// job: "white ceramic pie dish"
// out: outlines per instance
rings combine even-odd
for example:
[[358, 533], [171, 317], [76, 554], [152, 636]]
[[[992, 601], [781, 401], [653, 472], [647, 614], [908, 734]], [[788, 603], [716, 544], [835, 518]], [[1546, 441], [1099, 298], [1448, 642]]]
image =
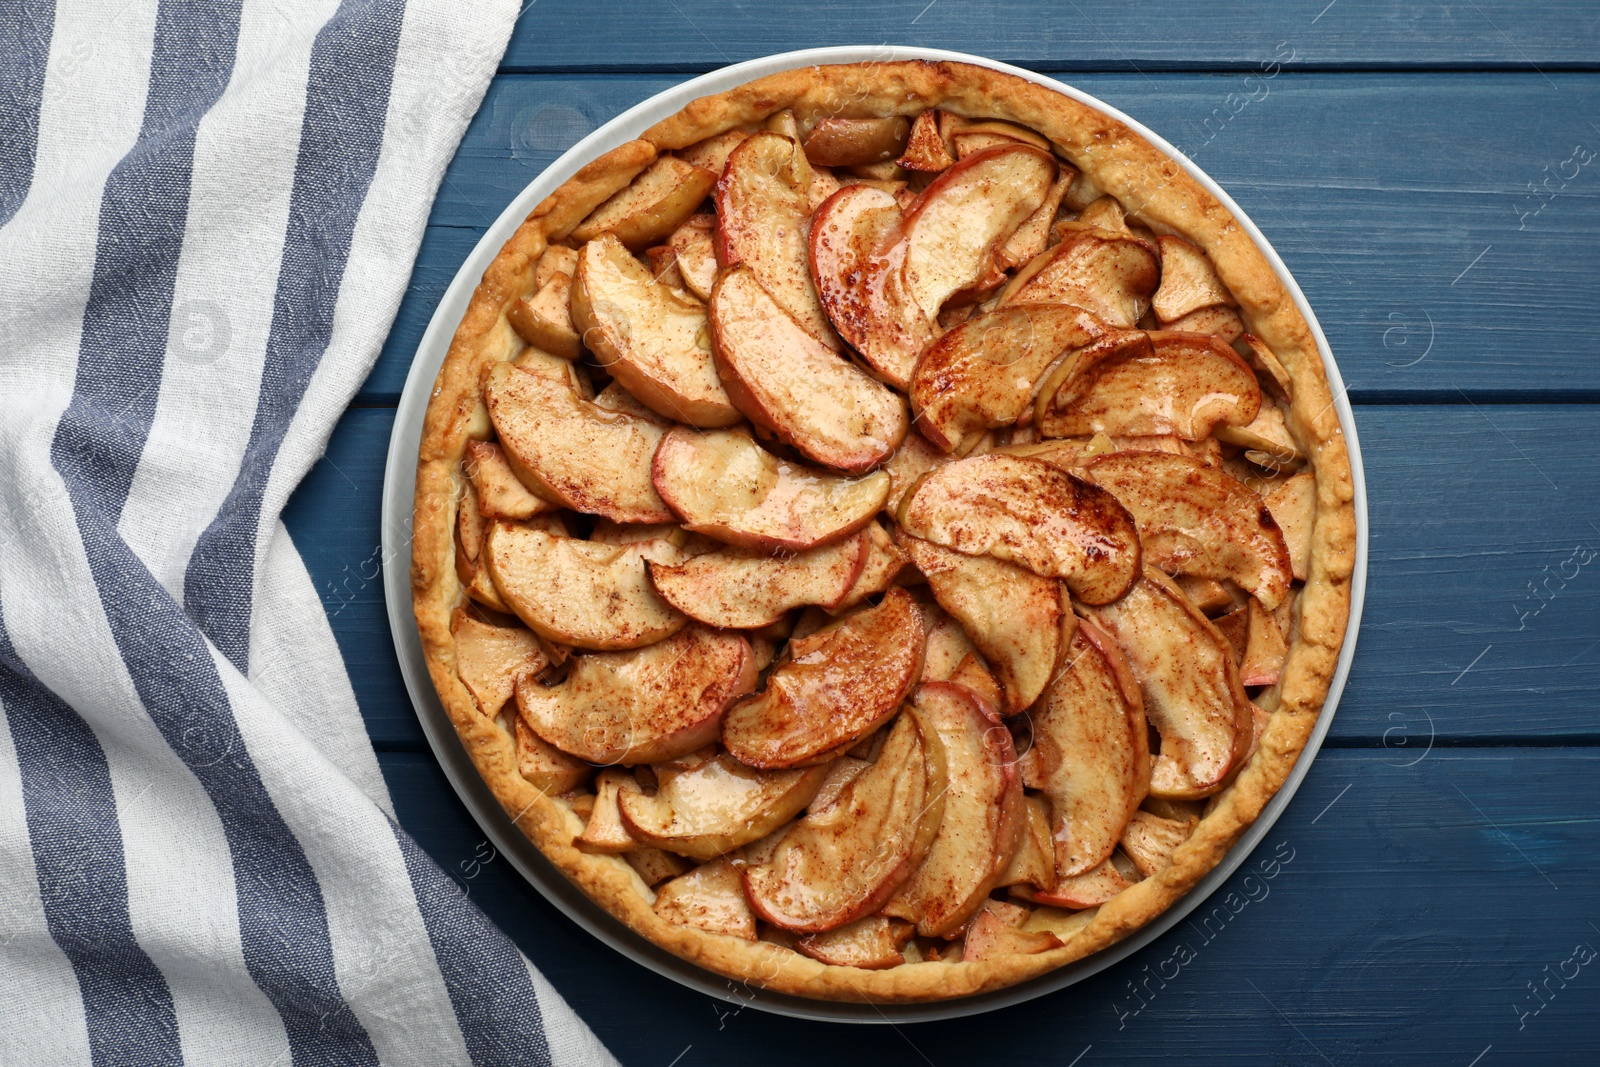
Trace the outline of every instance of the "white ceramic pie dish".
[[[955, 1018], [1009, 1006], [1066, 987], [1141, 951], [1204, 902], [1249, 856], [1287, 806], [1327, 733], [1352, 662], [1364, 598], [1368, 536], [1364, 474], [1355, 424], [1340, 374], [1313, 312], [1278, 255], [1250, 219], [1212, 179], [1151, 130], [1090, 95], [1029, 71], [971, 55], [943, 50], [879, 45], [809, 49], [752, 60], [697, 77], [648, 99], [597, 129], [561, 156], [513, 200], [484, 234], [445, 292], [418, 347], [397, 411], [386, 464], [382, 508], [386, 603], [400, 668], [429, 744], [460, 797], [496, 849], [556, 907], [602, 941], [649, 969], [715, 998], [791, 1016], [839, 1022], [907, 1022]], [[1026, 983], [969, 998], [914, 1005], [871, 1005], [813, 1000], [773, 993], [727, 979], [685, 961], [633, 933], [567, 881], [512, 824], [466, 754], [430, 680], [412, 609], [410, 536], [417, 457], [426, 407], [435, 378], [479, 278], [528, 213], [588, 161], [632, 138], [693, 100], [778, 71], [820, 64], [878, 62], [916, 59], [957, 61], [990, 67], [1046, 86], [1122, 121], [1174, 160], [1230, 210], [1281, 278], [1316, 339], [1349, 453], [1357, 530], [1349, 619], [1338, 665], [1316, 728], [1286, 782], [1227, 855], [1185, 897], [1127, 939], [1099, 953]]]

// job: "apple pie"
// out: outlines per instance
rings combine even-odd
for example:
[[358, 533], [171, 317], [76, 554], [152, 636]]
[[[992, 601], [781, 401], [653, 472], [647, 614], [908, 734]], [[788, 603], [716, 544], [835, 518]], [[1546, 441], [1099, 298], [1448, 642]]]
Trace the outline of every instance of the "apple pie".
[[897, 1003], [960, 997], [1024, 981], [1109, 946], [1159, 915], [1213, 868], [1287, 778], [1322, 709], [1346, 628], [1355, 539], [1349, 460], [1315, 340], [1283, 283], [1234, 217], [1174, 162], [1117, 120], [1042, 86], [976, 65], [900, 61], [792, 69], [700, 100], [587, 165], [534, 210], [488, 268], [456, 333], [428, 406], [418, 474], [413, 552], [414, 609], [434, 683], [467, 751], [517, 826], [590, 898], [644, 937], [714, 972], [792, 995]]

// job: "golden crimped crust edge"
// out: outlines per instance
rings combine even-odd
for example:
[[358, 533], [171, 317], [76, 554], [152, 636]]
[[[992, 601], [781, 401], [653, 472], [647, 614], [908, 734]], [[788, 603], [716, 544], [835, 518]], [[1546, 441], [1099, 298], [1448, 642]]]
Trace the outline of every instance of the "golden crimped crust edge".
[[[595, 159], [535, 208], [487, 269], [450, 346], [428, 406], [419, 458], [412, 550], [413, 605], [430, 674], [462, 744], [503, 807], [548, 859], [588, 896], [640, 935], [702, 967], [749, 985], [804, 997], [877, 1003], [923, 1003], [997, 990], [1044, 974], [1115, 943], [1165, 911], [1216, 865], [1282, 785], [1314, 729], [1335, 671], [1349, 611], [1357, 535], [1349, 457], [1315, 340], [1289, 293], [1253, 241], [1226, 209], [1175, 163], [1119, 121], [1043, 86], [990, 68], [958, 63], [909, 61], [808, 67], [775, 74], [691, 103], [633, 140]], [[1117, 197], [1137, 220], [1159, 232], [1178, 234], [1206, 250], [1249, 326], [1278, 356], [1292, 375], [1295, 395], [1288, 417], [1316, 472], [1317, 505], [1310, 573], [1297, 606], [1298, 626], [1281, 679], [1281, 701], [1250, 764], [1218, 798], [1166, 869], [1119, 894], [1052, 952], [973, 963], [918, 962], [882, 971], [827, 966], [778, 945], [719, 935], [661, 920], [651, 909], [654, 894], [620, 857], [585, 854], [570, 845], [582, 824], [567, 808], [538, 791], [518, 773], [513, 739], [498, 723], [483, 716], [457, 675], [449, 619], [462, 594], [454, 564], [453, 531], [465, 444], [490, 432], [477, 388], [483, 367], [514, 356], [524, 347], [505, 319], [508, 306], [531, 290], [533, 265], [551, 240], [561, 240], [597, 206], [663, 153], [792, 107], [799, 116], [914, 114], [933, 106], [975, 117], [1008, 119], [1040, 131], [1102, 190]]]

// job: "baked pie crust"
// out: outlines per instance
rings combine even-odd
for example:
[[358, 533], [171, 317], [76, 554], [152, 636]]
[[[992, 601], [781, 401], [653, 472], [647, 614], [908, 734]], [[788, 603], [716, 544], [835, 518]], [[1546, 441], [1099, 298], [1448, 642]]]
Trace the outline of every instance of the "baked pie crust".
[[[1218, 863], [1281, 785], [1310, 737], [1332, 680], [1347, 621], [1356, 538], [1351, 471], [1338, 417], [1313, 336], [1290, 295], [1256, 245], [1225, 208], [1179, 166], [1117, 120], [1047, 88], [982, 66], [915, 61], [810, 67], [778, 73], [693, 102], [633, 140], [593, 160], [535, 208], [489, 266], [454, 337], [428, 406], [418, 468], [412, 574], [416, 617], [432, 679], [467, 752], [516, 824], [562, 872], [602, 907], [643, 936], [686, 959], [725, 976], [784, 993], [815, 998], [903, 1003], [955, 998], [1001, 988], [1038, 976], [1113, 944], [1161, 914]], [[765, 122], [793, 132], [810, 130], [826, 118], [880, 118], [888, 115], [914, 120], [902, 162], [933, 167], [947, 166], [960, 148], [1024, 143], [1042, 135], [1056, 159], [1079, 173], [1073, 190], [1063, 181], [1054, 199], [1067, 199], [1059, 218], [1071, 222], [1073, 203], [1082, 211], [1096, 194], [1115, 198], [1128, 217], [1120, 227], [1162, 253], [1161, 261], [1175, 277], [1170, 291], [1156, 293], [1157, 309], [1173, 315], [1186, 310], [1180, 285], [1196, 258], [1208, 259], [1224, 289], [1209, 296], [1188, 292], [1189, 304], [1205, 305], [1178, 325], [1214, 334], [1231, 311], [1249, 333], [1229, 350], [1243, 355], [1261, 374], [1270, 407], [1281, 411], [1287, 451], [1314, 477], [1314, 524], [1293, 559], [1298, 597], [1286, 597], [1283, 590], [1258, 584], [1245, 607], [1214, 624], [1239, 636], [1253, 618], [1272, 615], [1264, 605], [1275, 597], [1293, 605], [1287, 634], [1272, 626], [1280, 647], [1287, 636], [1287, 654], [1281, 666], [1244, 663], [1245, 680], [1260, 683], [1276, 676], [1276, 685], [1255, 691], [1259, 735], [1241, 769], [1235, 752], [1226, 786], [1201, 801], [1146, 802], [1122, 835], [1117, 868], [1099, 871], [1121, 888], [1097, 906], [1078, 910], [1028, 904], [1026, 887], [1006, 900], [1001, 890], [968, 921], [962, 915], [953, 932], [967, 931], [964, 942], [941, 942], [942, 934], [909, 940], [909, 923], [869, 921], [821, 942], [799, 930], [780, 931], [762, 922], [763, 939], [754, 940], [756, 924], [742, 914], [718, 925], [737, 933], [721, 933], [662, 917], [655, 907], [661, 885], [676, 885], [674, 899], [702, 884], [734, 885], [727, 858], [704, 863], [663, 852], [636, 853], [632, 864], [620, 854], [595, 849], [629, 847], [628, 828], [586, 820], [579, 812], [615, 810], [619, 795], [640, 793], [639, 778], [615, 769], [603, 770], [590, 786], [591, 771], [576, 760], [558, 754], [551, 765], [531, 770], [550, 790], [541, 792], [519, 769], [517, 702], [509, 697], [512, 672], [533, 672], [568, 654], [548, 634], [588, 626], [614, 645], [588, 644], [587, 648], [626, 646], [639, 635], [614, 633], [592, 611], [578, 620], [549, 620], [543, 643], [526, 630], [493, 624], [498, 616], [467, 608], [470, 582], [476, 604], [510, 610], [502, 595], [537, 613], [545, 586], [507, 581], [504, 588], [485, 579], [477, 528], [458, 538], [458, 530], [486, 511], [518, 524], [515, 543], [496, 549], [549, 568], [553, 552], [581, 550], [579, 544], [557, 544], [568, 529], [554, 504], [524, 489], [491, 442], [495, 437], [482, 386], [491, 368], [525, 353], [524, 333], [533, 332], [543, 350], [570, 357], [578, 351], [574, 328], [559, 313], [570, 301], [571, 274], [552, 275], [551, 260], [540, 261], [552, 244], [578, 248], [586, 237], [590, 270], [629, 272], [622, 244], [635, 252], [666, 244], [686, 210], [665, 202], [659, 219], [635, 209], [624, 226], [607, 231], [606, 224], [626, 212], [608, 205], [611, 217], [596, 211], [657, 163], [663, 185], [699, 202], [712, 190], [683, 164], [686, 158], [717, 163], [739, 136], [717, 137], [731, 131], [756, 132]], [[920, 736], [924, 747], [940, 716], [959, 722], [970, 690], [976, 708], [986, 699], [1004, 703], [1008, 695], [980, 670], [966, 689], [943, 682], [912, 699], [925, 707], [913, 716], [902, 713], [879, 736], [880, 759], [902, 758]], [[1168, 560], [1170, 570], [1181, 572], [1185, 549], [1182, 533], [1160, 537], [1159, 499], [1131, 508], [1143, 527], [1145, 579], [1135, 588], [1196, 618], [1219, 587], [1215, 582], [1181, 589], [1149, 565]], [[1268, 483], [1278, 483], [1268, 441], [1235, 432], [1225, 449], [1196, 430], [1199, 459], [1173, 459], [1174, 463], [1248, 473], [1251, 462], [1263, 463]], [[919, 567], [931, 574], [952, 545], [962, 547], [958, 501], [940, 518], [918, 489], [919, 531], [940, 530], [945, 548], [929, 543], [916, 549]], [[661, 628], [647, 636], [722, 655], [720, 671], [749, 671], [717, 641], [717, 631], [675, 618], [651, 616]], [[1067, 560], [1058, 574], [1077, 595], [1080, 614], [1097, 621], [1098, 627], [1078, 626], [1077, 655], [1117, 625], [1119, 606], [1092, 607], [1092, 581], [1075, 587]], [[1048, 805], [1031, 789], [1026, 802], [1006, 817], [1023, 823], [1018, 842], [1032, 834], [1049, 849]], [[740, 417], [726, 414], [708, 384], [696, 417], [704, 435], [740, 432], [715, 429]], [[832, 337], [818, 338], [803, 309], [784, 308], [783, 328], [810, 337], [828, 359], [843, 347]], [[648, 564], [680, 582], [693, 582], [684, 561], [693, 557], [661, 540], [661, 557]], [[593, 757], [631, 762], [648, 751], [627, 747], [637, 739], [606, 739], [587, 752]], [[1019, 598], [1038, 572], [1039, 561], [1020, 550], [994, 566], [1015, 568]], [[614, 394], [610, 405], [639, 413], [645, 448], [662, 437], [633, 397]], [[867, 470], [880, 461], [835, 448], [833, 470]], [[954, 118], [950, 128], [989, 140], [958, 146], [936, 128], [938, 114]], [[1093, 419], [1081, 405], [1059, 425], [1077, 429], [1080, 446]], [[781, 892], [761, 884], [750, 889], [764, 894], [761, 914], [782, 912]], [[680, 435], [691, 464], [698, 438], [694, 431], [673, 431], [665, 439]], [[822, 773], [794, 770], [783, 780], [813, 786]], [[1027, 601], [1047, 619], [1060, 614], [1046, 596]], [[896, 381], [890, 350], [885, 367], [868, 367], [879, 381]], [[912, 427], [903, 448], [935, 454]], [[1113, 481], [1119, 467], [1159, 464], [1137, 459], [1107, 465], [1105, 479]], [[623, 653], [585, 652], [572, 662], [593, 659], [592, 668], [605, 671], [603, 657]], [[634, 508], [623, 521], [658, 522], [665, 517]], [[684, 287], [696, 289], [687, 255], [681, 259]], [[1155, 777], [1187, 774], [1173, 770], [1157, 755]], [[1016, 461], [996, 461], [988, 466], [1008, 477]], [[663, 882], [664, 877], [692, 869], [691, 882]], [[1103, 433], [1091, 440], [1089, 452], [1107, 451]], [[1005, 676], [1010, 688], [1031, 684], [1016, 673]], [[1152, 324], [1146, 300], [1136, 309], [1145, 325]], [[475, 635], [458, 656], [457, 633]], [[607, 589], [606, 596], [646, 595], [637, 591]], [[749, 692], [754, 682], [747, 677], [730, 692]], [[1029, 478], [1046, 465], [1026, 458]], [[797, 462], [820, 466], [813, 458], [786, 451]], [[697, 745], [717, 737], [715, 720], [709, 734], [699, 733]], [[1202, 267], [1193, 284], [1203, 291], [1208, 283]], [[1256, 579], [1241, 570], [1235, 590]], [[699, 730], [689, 707], [684, 730]], [[465, 499], [473, 510], [464, 520], [457, 514]], [[618, 246], [601, 245], [601, 235], [609, 231]], [[889, 174], [882, 165], [855, 174]], [[562, 252], [561, 266], [572, 266], [577, 258]], [[866, 959], [879, 969], [843, 964]], [[1217, 425], [1238, 430], [1225, 413]], [[1070, 226], [1056, 233], [1065, 240], [1075, 238]], [[541, 296], [548, 315], [536, 322]], [[1066, 479], [1082, 495], [1082, 479]], [[1038, 630], [1013, 635], [1024, 643]], [[914, 716], [918, 730], [899, 725]], [[992, 434], [975, 452], [995, 445]], [[499, 371], [515, 386], [522, 378]], [[1104, 356], [1108, 366], [1119, 358], [1115, 352]], [[884, 604], [903, 598], [891, 590]], [[937, 930], [940, 923], [928, 919], [923, 927]], [[584, 849], [574, 843], [581, 835], [589, 839]], [[939, 948], [962, 944], [964, 953]], [[716, 684], [737, 685], [731, 675]], [[1149, 709], [1157, 727], [1159, 707]], [[591, 347], [605, 341], [590, 334]], [[1032, 156], [1020, 164], [1039, 166]], [[941, 326], [955, 326], [953, 314]], [[970, 433], [957, 447], [973, 442]]]

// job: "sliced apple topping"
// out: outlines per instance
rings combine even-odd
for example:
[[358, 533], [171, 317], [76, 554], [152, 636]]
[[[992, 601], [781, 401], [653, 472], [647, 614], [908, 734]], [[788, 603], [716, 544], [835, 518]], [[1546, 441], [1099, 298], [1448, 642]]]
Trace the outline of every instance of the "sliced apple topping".
[[903, 951], [914, 930], [913, 924], [882, 915], [871, 915], [829, 931], [800, 938], [794, 945], [798, 951], [825, 964], [875, 970], [897, 966], [907, 961]]
[[805, 637], [791, 640], [788, 651], [769, 676], [765, 689], [731, 708], [724, 722], [722, 740], [729, 752], [749, 766], [767, 768], [793, 767], [821, 762], [874, 731], [893, 715], [921, 672], [925, 641], [921, 613], [904, 589], [893, 588], [878, 606], [864, 606]]
[[1247, 687], [1277, 685], [1287, 654], [1287, 643], [1273, 613], [1258, 599], [1252, 597], [1247, 608], [1248, 620], [1247, 636], [1240, 666], [1241, 683]]
[[491, 528], [486, 547], [487, 565], [505, 602], [523, 621], [544, 638], [583, 649], [618, 650], [650, 645], [680, 630], [686, 623], [686, 617], [655, 592], [646, 562], [680, 563], [682, 553], [668, 540], [655, 540], [612, 545], [556, 536], [517, 524], [498, 522]]
[[893, 160], [905, 150], [911, 129], [911, 122], [903, 116], [891, 116], [867, 118], [848, 118], [829, 116], [818, 121], [802, 141], [804, 151], [811, 164], [828, 167], [849, 167]]
[[618, 522], [670, 522], [675, 516], [657, 494], [651, 479], [651, 460], [668, 428], [658, 422], [604, 409], [580, 397], [568, 386], [505, 363], [493, 364], [486, 373], [484, 395], [500, 443], [518, 476], [547, 496], [576, 511], [599, 515]]
[[1103, 433], [1115, 436], [1174, 434], [1188, 441], [1204, 440], [1218, 424], [1245, 426], [1257, 417], [1262, 401], [1259, 383], [1248, 365], [1233, 350], [1213, 338], [1201, 335], [1150, 331], [1151, 350], [1128, 349], [1124, 354], [1100, 362], [1089, 374], [1071, 380], [1042, 407], [1036, 426], [1044, 437], [1072, 437]]
[[1007, 269], [1020, 266], [1033, 260], [1047, 250], [1051, 239], [1051, 227], [1068, 190], [1076, 177], [1077, 172], [1073, 168], [1058, 161], [1058, 176], [1038, 209], [1023, 222], [1002, 247], [997, 258], [998, 264]]
[[756, 919], [746, 898], [741, 872], [729, 859], [725, 858], [698, 866], [686, 873], [663, 884], [658, 890], [653, 909], [661, 919], [751, 941], [757, 940]]
[[811, 336], [782, 310], [749, 270], [734, 268], [724, 271], [713, 289], [709, 309], [716, 364], [731, 399], [741, 412], [816, 463], [854, 473], [866, 471], [888, 457], [905, 437], [909, 423], [905, 400]]
[[880, 523], [875, 521], [866, 527], [867, 546], [861, 571], [843, 599], [831, 605], [820, 605], [833, 614], [838, 614], [888, 589], [910, 560]]
[[540, 737], [565, 752], [597, 765], [653, 763], [694, 751], [717, 739], [727, 705], [754, 688], [757, 675], [749, 646], [742, 636], [692, 626], [643, 649], [576, 656], [565, 682], [549, 688], [525, 677], [516, 688], [519, 713]]
[[607, 234], [583, 246], [572, 296], [572, 313], [586, 344], [617, 381], [648, 408], [671, 419], [700, 427], [727, 427], [742, 420], [719, 379], [711, 350], [711, 332], [705, 307], [661, 283], [612, 235]]
[[920, 113], [914, 121], [909, 133], [905, 150], [897, 162], [899, 166], [908, 170], [936, 173], [946, 170], [956, 163], [940, 130], [940, 112], [936, 109], [929, 109]]
[[[1023, 886], [1032, 891], [1045, 890], [1055, 887], [1057, 880], [1050, 803], [1040, 796], [1025, 795], [1026, 816], [1024, 828], [1019, 835], [1018, 846], [996, 885], [1005, 887]], [[1019, 769], [1026, 767], [1026, 760], [1019, 762]]]
[[1029, 955], [1042, 953], [1061, 947], [1063, 943], [1055, 934], [1045, 930], [1023, 930], [1020, 923], [1026, 919], [1025, 908], [1019, 918], [1014, 912], [1009, 920], [1002, 913], [1003, 902], [991, 901], [974, 917], [966, 931], [961, 958], [963, 962], [982, 962], [1012, 955]]
[[539, 738], [518, 716], [515, 720], [515, 749], [518, 773], [537, 789], [550, 794], [560, 794], [575, 789], [589, 780], [594, 771], [590, 765], [563, 752]]
[[1133, 815], [1121, 840], [1123, 850], [1145, 877], [1152, 877], [1169, 864], [1172, 852], [1192, 834], [1195, 823], [1164, 818], [1145, 811], [1137, 811]]
[[1091, 228], [1069, 232], [1059, 244], [1022, 270], [1001, 297], [1002, 304], [1058, 303], [1082, 307], [1111, 326], [1132, 327], [1142, 316], [1159, 277], [1159, 260], [1150, 245], [1141, 239]]
[[579, 850], [591, 853], [612, 854], [625, 852], [636, 847], [638, 843], [623, 824], [620, 812], [620, 799], [622, 795], [639, 793], [641, 788], [633, 773], [616, 769], [608, 769], [600, 772], [596, 781], [596, 792], [584, 831], [572, 842]]
[[1009, 144], [976, 152], [942, 173], [922, 193], [906, 213], [903, 224], [907, 246], [904, 268], [905, 284], [911, 299], [932, 320], [950, 296], [973, 286], [992, 272], [995, 252], [1044, 201], [1058, 170], [1051, 155], [1027, 144]]
[[645, 884], [652, 887], [683, 874], [692, 867], [689, 862], [678, 856], [659, 849], [645, 847], [632, 850], [623, 854], [623, 858], [638, 874]]
[[1301, 472], [1277, 487], [1265, 500], [1266, 505], [1283, 534], [1290, 558], [1293, 577], [1301, 582], [1308, 578], [1316, 511], [1316, 488], [1314, 476], [1309, 472]]
[[1124, 876], [1114, 863], [1109, 859], [1088, 872], [1062, 879], [1051, 890], [1031, 893], [1031, 899], [1036, 903], [1077, 910], [1095, 907], [1105, 903], [1134, 883]]
[[802, 818], [785, 834], [764, 862], [745, 867], [745, 890], [756, 914], [777, 927], [799, 933], [822, 933], [876, 912], [901, 886], [929, 852], [942, 817], [946, 790], [944, 754], [936, 733], [923, 725], [914, 710], [900, 715], [876, 762], [846, 786], [833, 805]]
[[802, 550], [846, 538], [866, 526], [882, 506], [890, 485], [889, 475], [881, 471], [858, 478], [829, 474], [785, 461], [759, 447], [747, 432], [730, 430], [699, 433], [679, 427], [665, 434], [653, 459], [654, 486], [688, 529], [731, 544], [778, 549]]
[[717, 180], [717, 173], [679, 158], [662, 155], [626, 188], [615, 194], [598, 208], [572, 232], [575, 241], [590, 241], [604, 234], [611, 234], [631, 250], [638, 250], [659, 243], [690, 217], [711, 192]]
[[1203, 250], [1179, 237], [1162, 234], [1158, 239], [1160, 255], [1161, 281], [1151, 301], [1151, 308], [1162, 325], [1168, 325], [1198, 310], [1216, 306], [1233, 306], [1237, 303], [1222, 282], [1210, 260]]
[[775, 133], [763, 132], [747, 138], [730, 154], [725, 171], [716, 187], [716, 256], [721, 267], [747, 265], [777, 304], [811, 336], [836, 351], [840, 344], [820, 303], [807, 265], [806, 226], [811, 210], [809, 195], [810, 167], [795, 141]]
[[913, 921], [922, 936], [952, 936], [984, 902], [1013, 856], [1026, 816], [1011, 736], [993, 709], [984, 707], [968, 690], [948, 682], [921, 685], [912, 696], [922, 724], [936, 732], [945, 754], [947, 787], [942, 820], [927, 856], [894, 898], [884, 906], [884, 913]]
[[1090, 616], [1108, 632], [1122, 650], [1141, 691], [1147, 715], [1160, 734], [1161, 746], [1152, 771], [1150, 790], [1152, 795], [1189, 799], [1207, 796], [1221, 789], [1243, 760], [1251, 739], [1251, 706], [1244, 692], [1229, 643], [1209, 620], [1189, 603], [1167, 577], [1153, 567], [1145, 567], [1143, 578], [1117, 603], [1088, 609]]
[[554, 509], [557, 505], [532, 493], [517, 477], [499, 446], [491, 442], [472, 441], [468, 443], [465, 468], [477, 493], [479, 511], [487, 519], [525, 520]]
[[683, 771], [657, 766], [659, 788], [653, 796], [638, 791], [619, 798], [621, 820], [632, 837], [647, 844], [700, 861], [708, 861], [765, 836], [796, 817], [812, 800], [827, 773], [827, 766], [777, 771], [753, 770], [724, 753]]
[[702, 301], [708, 300], [717, 269], [714, 247], [715, 214], [694, 214], [668, 237], [668, 245], [673, 251], [680, 274], [687, 289]]
[[1118, 646], [1091, 622], [1083, 622], [1067, 647], [1064, 664], [1030, 714], [1034, 742], [1021, 763], [1024, 783], [1043, 792], [1050, 802], [1055, 872], [1064, 879], [1087, 873], [1107, 860], [1148, 791], [1151, 769], [1145, 713], [1137, 684]]
[[946, 465], [925, 476], [902, 507], [901, 524], [909, 534], [969, 555], [990, 555], [1022, 566], [1041, 576], [1062, 578], [1077, 597], [1087, 603], [1104, 605], [1122, 595], [1138, 579], [1140, 548], [1134, 520], [1109, 492], [1036, 459], [989, 454]]
[[508, 320], [517, 333], [531, 345], [550, 354], [571, 360], [579, 358], [582, 353], [581, 337], [573, 322], [569, 309], [573, 278], [565, 273], [556, 273], [542, 288], [511, 306], [507, 313]]
[[1258, 377], [1264, 373], [1276, 385], [1283, 399], [1292, 401], [1294, 394], [1292, 378], [1275, 353], [1258, 338], [1246, 332], [1238, 338], [1235, 347], [1257, 373]]
[[1125, 451], [1099, 456], [1087, 466], [1088, 477], [1111, 492], [1128, 510], [1138, 524], [1145, 562], [1167, 572], [1235, 582], [1270, 608], [1275, 608], [1287, 593], [1292, 576], [1290, 553], [1271, 513], [1253, 492], [1223, 471], [1191, 457], [1151, 451]]
[[957, 458], [939, 451], [921, 433], [911, 433], [882, 468], [891, 477], [891, 485], [884, 509], [892, 515], [898, 515], [908, 493], [925, 474]]
[[1231, 345], [1245, 333], [1244, 321], [1234, 309], [1223, 306], [1214, 306], [1200, 309], [1164, 325], [1172, 331], [1206, 334], [1215, 338], [1222, 343]]
[[1288, 430], [1282, 410], [1275, 403], [1264, 402], [1254, 420], [1244, 426], [1219, 425], [1214, 432], [1218, 440], [1246, 449], [1246, 457], [1257, 466], [1272, 471], [1290, 471], [1302, 465], [1306, 457]]
[[1058, 580], [1038, 576], [1027, 569], [993, 557], [966, 555], [907, 535], [904, 546], [926, 578], [939, 605], [956, 619], [994, 669], [1004, 693], [1003, 714], [1015, 714], [1032, 704], [1049, 681], [1057, 663], [1062, 629], [1062, 590]]
[[918, 356], [935, 335], [933, 320], [910, 296], [903, 271], [908, 245], [901, 239], [903, 215], [896, 196], [877, 188], [859, 184], [845, 187], [822, 204], [814, 216], [809, 244], [810, 265], [823, 306], [835, 328], [882, 380], [899, 389], [905, 389]]
[[1082, 363], [1078, 356], [1108, 331], [1104, 325], [1083, 309], [1062, 305], [1018, 305], [980, 314], [948, 332], [923, 353], [916, 365], [908, 392], [919, 430], [938, 447], [949, 453], [965, 438], [991, 428], [1009, 426], [1030, 409], [1036, 389], [1054, 363]]
[[521, 627], [499, 626], [479, 620], [464, 608], [458, 608], [452, 619], [451, 631], [454, 638], [457, 674], [472, 694], [483, 714], [493, 718], [512, 696], [517, 680], [523, 676], [542, 672], [550, 664], [533, 633]]
[[759, 549], [725, 548], [682, 561], [665, 561], [650, 564], [650, 576], [661, 598], [691, 618], [718, 628], [755, 629], [774, 623], [792, 609], [812, 604], [833, 609], [850, 593], [868, 558], [869, 535], [864, 531], [844, 540], [796, 553], [770, 555]]
[[923, 609], [924, 620], [931, 620], [931, 624], [925, 622], [925, 648], [922, 681], [948, 681], [961, 670], [963, 663], [979, 654], [975, 645], [960, 623], [946, 614], [934, 603]]

